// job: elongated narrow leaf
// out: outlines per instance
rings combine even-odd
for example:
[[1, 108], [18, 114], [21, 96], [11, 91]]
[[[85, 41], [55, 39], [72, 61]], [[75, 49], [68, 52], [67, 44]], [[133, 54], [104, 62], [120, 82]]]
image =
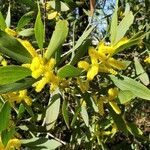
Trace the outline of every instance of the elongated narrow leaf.
[[122, 20], [118, 26], [117, 33], [115, 40], [115, 44], [116, 43], [123, 38], [129, 28], [132, 24], [134, 20], [134, 17], [131, 11], [127, 14], [126, 15]]
[[17, 82], [9, 84], [4, 85], [0, 85], [0, 94], [4, 94], [10, 92], [12, 92], [20, 90], [26, 89], [31, 86], [32, 86], [33, 82], [34, 84], [36, 80], [32, 78], [25, 78], [25, 79], [17, 81]]
[[15, 132], [15, 128], [13, 127], [12, 127], [8, 130], [6, 130], [2, 131], [1, 135], [1, 139], [4, 146], [6, 146], [9, 140], [13, 137]]
[[44, 56], [46, 56], [44, 57], [48, 60], [55, 52], [56, 51], [60, 48], [65, 41], [66, 38], [68, 34], [68, 22], [65, 20], [61, 20], [57, 22], [55, 28], [55, 30], [52, 35], [50, 42], [48, 46], [48, 48]]
[[87, 127], [89, 126], [89, 116], [88, 115], [86, 106], [82, 105], [81, 108], [81, 112], [80, 112], [83, 119]]
[[71, 77], [76, 77], [80, 75], [81, 74], [81, 70], [77, 68], [73, 67], [75, 66], [69, 65], [65, 65], [65, 66], [59, 69], [57, 75], [62, 78]]
[[88, 52], [88, 48], [91, 43], [91, 40], [89, 39], [87, 40], [79, 46], [79, 47], [76, 52], [74, 57], [73, 58], [70, 63], [71, 65], [75, 65], [80, 59], [82, 57]]
[[111, 24], [110, 31], [110, 36], [111, 44], [113, 45], [115, 42], [116, 37], [117, 33], [118, 23], [118, 18], [117, 14], [118, 8], [118, 0], [116, 2], [115, 10], [112, 16]]
[[34, 33], [34, 29], [32, 28], [28, 28], [30, 29], [25, 29], [19, 32], [18, 35], [27, 37], [33, 35]]
[[47, 108], [45, 122], [46, 122], [46, 126], [47, 130], [50, 130], [54, 125], [58, 117], [60, 108], [60, 95], [58, 94], [54, 94], [56, 95], [52, 95], [49, 101], [49, 107]]
[[129, 102], [136, 97], [131, 91], [123, 90], [125, 91], [120, 91], [118, 95], [119, 100], [121, 104], [124, 104]]
[[29, 12], [23, 15], [20, 19], [17, 25], [17, 31], [21, 31], [22, 28], [24, 28], [24, 26], [28, 24], [31, 20], [34, 12], [32, 11], [30, 12]]
[[140, 63], [137, 57], [135, 57], [134, 61], [136, 73], [138, 76], [138, 77], [144, 85], [147, 85], [145, 86], [149, 85], [149, 79], [148, 75], [145, 71], [143, 67]]
[[121, 78], [118, 78], [112, 75], [111, 76], [110, 75], [111, 79], [117, 87], [123, 91], [123, 90], [127, 90], [133, 93], [135, 96], [146, 100], [150, 100], [150, 91], [147, 87], [140, 83], [136, 81], [135, 80], [125, 76], [121, 76]]
[[35, 33], [35, 37], [39, 47], [41, 50], [43, 48], [44, 36], [45, 32], [44, 34], [44, 27], [41, 17], [40, 7], [38, 5], [38, 12], [35, 24], [34, 29]]
[[0, 29], [4, 31], [7, 26], [5, 22], [4, 18], [1, 12], [0, 13]]
[[53, 150], [61, 146], [62, 144], [59, 142], [53, 139], [50, 139], [50, 140], [47, 138], [33, 138], [31, 139], [21, 140], [22, 145], [31, 149], [44, 150]]
[[8, 127], [8, 125], [10, 117], [11, 107], [8, 101], [7, 102], [6, 101], [0, 111], [0, 133]]
[[75, 113], [71, 122], [71, 125], [69, 126], [73, 127], [76, 121], [79, 114], [81, 110], [81, 106], [79, 106], [75, 109]]
[[67, 100], [64, 99], [63, 102], [62, 107], [62, 111], [63, 117], [68, 128], [69, 128], [69, 122], [68, 109], [68, 104]]
[[31, 62], [32, 58], [32, 56], [30, 54], [25, 48], [18, 40], [11, 36], [1, 30], [0, 31], [0, 52], [10, 57], [11, 57], [11, 58], [23, 63], [27, 63]]
[[7, 66], [3, 67], [0, 67], [0, 85], [3, 85], [13, 83], [22, 79], [23, 79], [28, 76], [31, 76], [31, 70], [27, 68], [19, 66]]
[[10, 27], [11, 22], [11, 18], [10, 5], [9, 5], [6, 18], [5, 20], [7, 27]]
[[128, 132], [126, 124], [122, 116], [117, 114], [116, 113], [109, 105], [108, 107], [110, 114], [112, 117], [116, 125], [119, 130], [124, 132], [126, 136], [128, 133]]

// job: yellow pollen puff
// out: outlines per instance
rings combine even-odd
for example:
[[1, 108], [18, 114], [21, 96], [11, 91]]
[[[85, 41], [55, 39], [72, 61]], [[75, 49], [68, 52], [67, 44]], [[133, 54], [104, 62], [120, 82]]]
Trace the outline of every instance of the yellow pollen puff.
[[144, 62], [149, 63], [150, 63], [150, 57], [149, 57], [145, 59]]
[[17, 40], [25, 47], [32, 56], [33, 57], [35, 57], [39, 54], [37, 54], [35, 49], [33, 47], [30, 42], [26, 40], [22, 40], [18, 38]]
[[53, 58], [51, 58], [48, 63], [48, 65], [47, 65], [49, 69], [53, 69], [56, 63], [56, 60]]
[[112, 47], [114, 47], [114, 51], [115, 50], [124, 44], [126, 44], [129, 40], [129, 39], [125, 37], [126, 38], [123, 38]]
[[110, 88], [108, 91], [109, 98], [110, 100], [115, 99], [118, 95], [118, 89], [116, 88]]
[[88, 80], [93, 80], [94, 77], [98, 74], [99, 66], [97, 65], [92, 65], [92, 67], [88, 70], [87, 77]]
[[15, 37], [16, 35], [17, 37], [17, 32], [16, 32], [13, 30], [7, 27], [5, 30], [6, 33], [10, 35]]
[[98, 47], [98, 53], [101, 54], [113, 54], [114, 52], [114, 48], [111, 46], [106, 46], [104, 42], [100, 42], [99, 46]]
[[115, 101], [110, 101], [109, 103], [113, 109], [117, 114], [121, 114], [121, 110], [120, 109]]
[[49, 21], [50, 20], [55, 19], [55, 18], [60, 16], [60, 14], [56, 11], [49, 13], [48, 16]]
[[85, 61], [81, 61], [78, 63], [78, 67], [83, 69], [87, 71], [88, 70], [90, 66], [89, 63], [88, 63]]
[[21, 145], [21, 141], [18, 139], [10, 139], [7, 144], [4, 150], [9, 150], [16, 149], [20, 150], [19, 149]]
[[42, 79], [37, 82], [36, 81], [36, 86], [34, 87], [36, 87], [35, 91], [38, 92], [40, 92], [44, 87], [47, 83], [47, 80], [44, 76]]
[[40, 68], [34, 71], [32, 71], [32, 77], [36, 79], [40, 77], [43, 72], [43, 69]]
[[108, 61], [109, 64], [113, 67], [119, 70], [121, 70], [125, 68], [125, 64], [123, 62], [116, 60], [113, 58], [109, 58]]
[[7, 66], [7, 62], [4, 58], [1, 62], [2, 67], [3, 66]]

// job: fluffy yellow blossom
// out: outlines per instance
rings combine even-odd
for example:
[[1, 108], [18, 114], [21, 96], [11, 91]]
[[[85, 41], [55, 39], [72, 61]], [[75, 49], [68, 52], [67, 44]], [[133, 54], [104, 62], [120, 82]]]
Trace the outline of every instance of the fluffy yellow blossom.
[[119, 41], [122, 43], [119, 43], [114, 46], [106, 46], [104, 42], [100, 42], [99, 46], [97, 51], [94, 47], [90, 47], [88, 52], [90, 57], [91, 64], [85, 61], [81, 61], [78, 63], [78, 67], [84, 69], [86, 72], [87, 70], [87, 79], [89, 80], [93, 80], [93, 79], [99, 72], [110, 73], [116, 75], [117, 73], [116, 69], [119, 70], [121, 70], [125, 68], [125, 64], [120, 61], [115, 59], [112, 57], [110, 56], [116, 51], [114, 50], [126, 42]]
[[40, 92], [45, 86], [46, 84], [50, 84], [50, 90], [54, 90], [58, 87], [59, 83], [59, 78], [54, 74], [54, 70], [53, 69], [56, 63], [56, 62], [54, 58], [52, 58], [48, 61], [47, 61], [43, 58], [39, 56], [33, 58], [31, 64], [26, 64], [22, 66], [25, 66], [31, 69], [32, 73], [32, 77], [36, 79], [40, 78], [41, 76], [41, 79], [35, 83], [34, 82], [33, 87], [35, 87], [36, 92]]
[[56, 19], [60, 16], [60, 12], [59, 14], [57, 11], [53, 11], [49, 13], [48, 14], [47, 16], [49, 20]]
[[17, 37], [17, 32], [7, 27], [5, 30], [6, 33], [10, 35], [15, 37], [16, 35]]
[[117, 114], [121, 114], [121, 111], [117, 104], [115, 100], [117, 98], [118, 94], [118, 89], [116, 88], [112, 88], [108, 90], [108, 100], [110, 105]]
[[145, 59], [144, 62], [149, 63], [150, 63], [150, 57], [149, 57]]
[[32, 57], [36, 57], [38, 55], [33, 47], [30, 42], [26, 40], [22, 40], [18, 38], [17, 39], [28, 51], [31, 55]]
[[4, 146], [1, 140], [1, 137], [0, 139], [0, 150], [12, 150], [16, 149], [19, 150], [21, 145], [21, 141], [18, 139], [14, 138], [9, 140], [6, 146]]
[[117, 114], [121, 114], [121, 111], [116, 102], [116, 99], [118, 95], [118, 89], [116, 88], [110, 88], [108, 91], [108, 95], [106, 96], [102, 96], [98, 98], [95, 96], [93, 97], [98, 107], [99, 113], [102, 117], [104, 114], [104, 103], [109, 103], [109, 104], [112, 108]]
[[19, 103], [23, 101], [28, 105], [30, 106], [32, 104], [32, 100], [31, 99], [27, 94], [27, 90], [20, 90], [22, 91], [8, 93], [6, 94], [2, 94], [3, 97], [11, 103], [15, 102]]

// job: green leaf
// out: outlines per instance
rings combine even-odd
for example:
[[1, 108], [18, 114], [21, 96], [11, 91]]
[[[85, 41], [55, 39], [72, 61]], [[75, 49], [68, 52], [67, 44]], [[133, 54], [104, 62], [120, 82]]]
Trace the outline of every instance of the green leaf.
[[31, 139], [21, 140], [22, 145], [31, 149], [38, 150], [53, 150], [61, 146], [62, 144], [59, 142], [53, 139], [50, 139], [50, 140], [47, 138], [33, 138]]
[[70, 65], [66, 65], [64, 66], [58, 70], [58, 71], [57, 75], [62, 78], [71, 77], [76, 77], [80, 75], [81, 74], [81, 70], [77, 68], [73, 67], [75, 66]]
[[58, 117], [60, 108], [60, 95], [58, 94], [53, 93], [51, 96], [51, 98], [50, 98], [48, 107], [46, 113], [45, 121], [47, 130], [50, 130], [54, 125]]
[[36, 40], [40, 49], [42, 50], [43, 46], [44, 38], [44, 33], [45, 35], [44, 31], [45, 33], [44, 28], [44, 26], [41, 18], [41, 14], [39, 4], [38, 6], [38, 12], [37, 17], [35, 23], [34, 29], [35, 35]]
[[68, 109], [68, 102], [65, 98], [63, 101], [62, 108], [62, 112], [64, 120], [69, 130], [69, 122]]
[[5, 67], [0, 67], [0, 85], [9, 84], [20, 80], [28, 76], [31, 76], [31, 70], [27, 68], [19, 66], [3, 66]]
[[0, 122], [1, 120], [0, 127], [0, 133], [4, 130], [8, 128], [9, 121], [10, 117], [11, 109], [10, 103], [7, 101], [6, 101], [3, 106], [0, 110]]
[[131, 11], [129, 13], [125, 15], [125, 16], [119, 24], [118, 26], [117, 33], [114, 44], [121, 40], [124, 36], [129, 28], [132, 24], [134, 20], [134, 17]]
[[13, 136], [15, 133], [15, 129], [16, 128], [12, 127], [8, 130], [3, 130], [1, 134], [1, 137], [3, 145], [6, 146], [8, 142]]
[[9, 84], [3, 85], [0, 86], [0, 94], [4, 94], [10, 92], [15, 92], [15, 91], [27, 89], [29, 87], [34, 83], [35, 83], [36, 80], [32, 78], [25, 78], [25, 79], [17, 81], [17, 82]]
[[28, 28], [30, 29], [25, 29], [19, 32], [18, 35], [27, 37], [33, 35], [34, 33], [34, 29], [32, 28]]
[[123, 91], [119, 91], [118, 97], [121, 104], [124, 104], [129, 102], [136, 97], [131, 91], [125, 90]]
[[77, 7], [76, 3], [72, 0], [64, 0], [64, 2], [70, 7], [68, 8], [75, 9]]
[[[68, 11], [69, 9], [69, 8], [64, 2], [60, 1], [60, 11]], [[56, 2], [54, 1], [50, 1], [47, 3], [51, 5], [50, 6], [54, 9], [56, 8], [55, 4], [56, 6]]]
[[125, 134], [126, 136], [128, 133], [128, 132], [126, 124], [122, 116], [117, 114], [116, 113], [111, 107], [111, 106], [108, 105], [108, 107], [110, 114], [112, 117], [119, 131], [123, 131]]
[[19, 106], [17, 117], [17, 118], [21, 118], [21, 117], [25, 111], [25, 108], [23, 104], [21, 103]]
[[81, 110], [81, 105], [80, 105], [76, 107], [75, 112], [75, 113], [71, 122], [71, 125], [69, 126], [73, 127], [76, 121], [79, 114]]
[[138, 137], [142, 135], [144, 133], [133, 123], [127, 122], [127, 126], [130, 133], [136, 137]]
[[88, 127], [89, 125], [89, 116], [88, 115], [86, 106], [82, 105], [81, 106], [81, 112], [80, 112], [86, 126]]
[[117, 87], [123, 91], [126, 90], [132, 92], [135, 96], [146, 100], [150, 100], [150, 91], [147, 87], [140, 83], [136, 81], [135, 80], [125, 76], [120, 76], [122, 77], [118, 78], [112, 75], [110, 75], [111, 80], [112, 80]]
[[17, 27], [17, 31], [21, 31], [22, 28], [24, 28], [24, 26], [28, 24], [31, 20], [34, 12], [32, 11], [30, 12], [29, 12], [23, 15], [18, 22]]
[[4, 31], [7, 27], [6, 23], [5, 22], [4, 18], [1, 12], [0, 13], [0, 29]]
[[91, 43], [91, 40], [89, 39], [88, 38], [85, 42], [80, 45], [76, 51], [77, 51], [75, 54], [75, 55], [71, 61], [70, 64], [72, 65], [76, 65], [74, 64], [78, 63], [78, 61], [79, 61], [81, 57], [86, 56], [84, 55], [88, 52], [88, 48]]
[[6, 18], [5, 20], [7, 27], [10, 27], [11, 21], [11, 16], [10, 9], [10, 5], [9, 5]]
[[55, 52], [56, 51], [59, 49], [60, 49], [60, 48], [65, 41], [66, 38], [68, 34], [68, 22], [65, 20], [61, 20], [57, 22], [55, 28], [55, 30], [52, 35], [50, 42], [48, 46], [48, 48], [44, 56], [46, 56], [44, 57], [48, 60]]
[[149, 83], [149, 79], [148, 75], [143, 68], [143, 67], [140, 63], [137, 57], [135, 57], [134, 60], [135, 67], [136, 73], [138, 76], [138, 77], [144, 85], [147, 85], [145, 86], [149, 85], [150, 81]]
[[18, 40], [4, 32], [0, 30], [0, 52], [10, 57], [11, 57], [11, 58], [23, 63], [30, 63], [32, 61], [32, 57], [28, 51], [26, 49]]
[[117, 33], [118, 23], [118, 18], [117, 14], [118, 8], [118, 0], [116, 2], [115, 10], [112, 16], [112, 18], [110, 30], [110, 38], [111, 44], [112, 46], [115, 42], [116, 37]]

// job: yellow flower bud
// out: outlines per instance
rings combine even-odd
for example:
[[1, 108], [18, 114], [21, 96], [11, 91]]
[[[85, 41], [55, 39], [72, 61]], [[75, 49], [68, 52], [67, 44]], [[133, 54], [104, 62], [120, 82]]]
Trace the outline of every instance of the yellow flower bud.
[[98, 74], [99, 66], [97, 65], [92, 65], [92, 66], [89, 70], [87, 74], [87, 79], [89, 80], [93, 80], [94, 77]]
[[78, 67], [83, 69], [87, 71], [88, 70], [90, 66], [89, 63], [88, 63], [85, 61], [81, 61], [78, 63]]

